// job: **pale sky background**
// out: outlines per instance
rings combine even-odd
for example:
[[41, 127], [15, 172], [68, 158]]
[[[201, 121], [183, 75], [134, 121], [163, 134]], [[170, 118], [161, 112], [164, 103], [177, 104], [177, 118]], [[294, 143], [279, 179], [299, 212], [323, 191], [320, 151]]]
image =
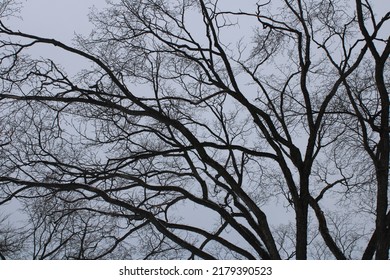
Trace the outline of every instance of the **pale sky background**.
[[[15, 19], [8, 22], [10, 27], [21, 31], [59, 40], [70, 44], [75, 33], [87, 35], [92, 27], [88, 19], [88, 14], [92, 5], [99, 9], [103, 8], [107, 5], [105, 0], [22, 0], [23, 8], [21, 12], [22, 20]], [[256, 6], [254, 4], [259, 0], [223, 0], [218, 2], [221, 7], [237, 11], [241, 8], [247, 11], [255, 11]], [[390, 10], [390, 0], [377, 0], [371, 1], [374, 5], [376, 12], [381, 16]], [[354, 6], [355, 0], [348, 0], [351, 6]], [[390, 30], [390, 27], [383, 30]]]
[[100, 8], [106, 5], [106, 0], [40, 0], [24, 0], [23, 5], [22, 13], [23, 22], [21, 26], [25, 32], [35, 33], [35, 34], [48, 37], [59, 38], [69, 42], [74, 35], [75, 31], [86, 35], [92, 27], [88, 20], [88, 14], [90, 7], [94, 6]]
[[[15, 20], [10, 21], [8, 26], [15, 29], [19, 29], [24, 32], [39, 35], [50, 38], [54, 38], [70, 44], [75, 33], [87, 35], [92, 27], [88, 19], [88, 14], [92, 5], [99, 9], [103, 8], [107, 5], [105, 0], [22, 0], [23, 8], [21, 14], [23, 21]], [[249, 11], [256, 8], [254, 4], [259, 0], [223, 0], [218, 2], [224, 8], [228, 8], [237, 11], [242, 7], [244, 10]], [[374, 5], [376, 12], [380, 15], [382, 15], [390, 10], [390, 0], [376, 0], [371, 1]], [[66, 58], [64, 67], [71, 66], [74, 61], [68, 61]], [[350, 5], [354, 6], [354, 0], [349, 0]], [[390, 27], [383, 30], [390, 30]]]
[[[56, 39], [68, 44], [72, 44], [72, 39], [76, 33], [84, 35], [88, 35], [91, 30], [92, 26], [88, 18], [88, 13], [93, 6], [99, 10], [107, 6], [106, 0], [22, 0], [23, 7], [21, 11], [21, 16], [22, 20], [17, 18], [7, 21], [7, 25], [12, 29], [18, 29], [23, 32]], [[84, 66], [80, 58], [74, 55], [69, 55], [52, 46], [44, 46], [40, 45], [33, 50], [34, 53], [47, 57], [53, 56], [67, 71], [78, 71]], [[255, 11], [256, 6], [254, 4], [258, 0], [220, 0], [220, 4], [226, 9], [237, 11], [241, 8], [246, 11]], [[390, 0], [376, 0], [370, 2], [375, 5], [375, 9], [378, 14], [382, 15], [390, 10]], [[355, 0], [349, 0], [350, 5], [354, 6]], [[243, 32], [240, 36], [246, 36]], [[247, 34], [250, 36], [250, 29]], [[231, 34], [233, 36], [238, 34]], [[390, 27], [386, 30], [390, 30]]]
[[[74, 31], [81, 33], [88, 33], [91, 27], [88, 21], [87, 15], [89, 11], [90, 7], [94, 6], [98, 8], [106, 7], [106, 0], [25, 0], [22, 1], [23, 7], [22, 14], [23, 22], [20, 26], [27, 32], [33, 32], [39, 35], [45, 35], [48, 37], [66, 38], [64, 39], [69, 40], [73, 37]], [[238, 9], [242, 6], [248, 6], [247, 3], [254, 3], [259, 2], [254, 0], [243, 0], [239, 1], [235, 0], [224, 0], [219, 3], [225, 7], [230, 7], [233, 9]], [[376, 1], [371, 1], [379, 14], [383, 15], [386, 12], [390, 10], [390, 0], [374, 0]], [[349, 0], [350, 4], [354, 5], [355, 0]]]
[[[88, 18], [88, 15], [92, 7], [99, 10], [107, 6], [106, 0], [24, 0], [21, 15], [21, 19], [15, 18], [8, 21], [6, 25], [11, 29], [48, 38], [53, 38], [70, 45], [74, 45], [72, 40], [76, 34], [88, 35], [93, 27]], [[29, 49], [29, 52], [35, 56], [49, 57], [64, 67], [67, 73], [75, 74], [79, 70], [86, 66], [78, 55], [69, 54], [53, 46], [39, 45]], [[206, 224], [213, 224], [215, 217], [209, 215], [199, 215], [200, 211], [199, 206], [191, 206], [186, 205], [183, 209], [179, 209], [180, 212], [185, 211], [187, 215], [191, 217], [191, 224], [197, 226], [203, 226]], [[12, 214], [12, 220], [16, 221], [19, 220], [19, 213], [16, 212], [12, 213], [14, 209], [19, 208], [18, 203], [12, 202], [15, 204], [10, 207], [5, 206], [6, 213]], [[193, 215], [196, 211], [197, 215]]]
[[[7, 22], [7, 26], [13, 29], [18, 29], [23, 32], [56, 39], [68, 44], [72, 44], [72, 39], [76, 33], [86, 35], [91, 31], [92, 26], [88, 20], [88, 15], [91, 6], [95, 6], [98, 10], [106, 6], [106, 0], [23, 0], [23, 8], [21, 14], [23, 20], [17, 19], [13, 19]], [[56, 50], [52, 47], [45, 47], [39, 46], [42, 55], [52, 55], [57, 58], [62, 65], [67, 69], [72, 71], [76, 71], [82, 67], [79, 57], [72, 56], [68, 56], [63, 52]], [[219, 0], [225, 7], [229, 7], [230, 2], [233, 10], [238, 10], [241, 4], [255, 3], [258, 1], [252, 0]], [[379, 0], [371, 2], [375, 3], [378, 13], [382, 14], [390, 10], [390, 0]], [[350, 0], [351, 5], [354, 5], [354, 0]], [[276, 224], [281, 221], [272, 221]], [[206, 217], [201, 217], [203, 222]], [[286, 216], [278, 218], [281, 219], [286, 218]]]
[[[92, 26], [88, 19], [88, 14], [92, 6], [98, 9], [103, 9], [106, 5], [106, 0], [24, 0], [21, 14], [22, 20], [18, 19], [14, 19], [6, 25], [12, 29], [48, 38], [53, 38], [68, 44], [72, 45], [72, 38], [74, 38], [75, 33], [84, 35], [88, 35], [91, 30]], [[49, 57], [60, 63], [64, 67], [66, 72], [76, 73], [80, 69], [85, 66], [79, 56], [71, 55], [52, 46], [39, 45], [29, 50], [35, 55], [45, 57]], [[186, 205], [180, 212], [184, 211], [191, 221], [191, 224], [195, 226], [204, 226], [206, 223], [212, 225], [217, 217], [211, 216], [208, 211], [203, 214], [199, 206]], [[238, 11], [241, 7], [246, 6], [246, 11], [251, 11], [248, 7], [255, 9], [256, 6], [251, 6], [251, 3], [256, 3], [256, 0], [249, 0], [241, 4], [236, 0], [227, 0], [223, 8], [230, 8], [227, 2], [232, 2], [231, 10]], [[286, 213], [282, 215], [274, 210], [270, 204], [271, 208], [265, 211], [272, 213], [270, 216], [273, 223], [277, 224], [288, 221]], [[246, 34], [231, 34], [234, 36], [243, 36]]]

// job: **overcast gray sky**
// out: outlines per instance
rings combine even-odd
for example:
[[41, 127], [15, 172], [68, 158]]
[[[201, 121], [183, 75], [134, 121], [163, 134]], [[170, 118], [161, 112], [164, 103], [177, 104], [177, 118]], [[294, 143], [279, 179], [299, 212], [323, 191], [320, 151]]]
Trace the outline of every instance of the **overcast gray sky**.
[[[55, 38], [70, 43], [76, 32], [84, 35], [88, 34], [92, 27], [88, 20], [88, 14], [91, 7], [94, 6], [99, 9], [103, 8], [107, 5], [105, 0], [26, 0], [22, 2], [23, 8], [21, 13], [23, 20], [14, 23], [20, 30], [28, 33], [32, 33], [46, 37]], [[236, 10], [242, 8], [247, 11], [250, 6], [259, 1], [255, 0], [246, 0], [242, 1], [232, 0], [224, 0], [219, 2], [225, 8], [230, 8]], [[390, 0], [376, 0], [371, 2], [375, 5], [376, 11], [379, 15], [383, 15], [390, 10]], [[350, 4], [354, 5], [355, 0], [349, 0]]]
[[[90, 31], [92, 27], [88, 20], [88, 14], [90, 7], [95, 6], [99, 9], [103, 8], [106, 4], [106, 0], [27, 0], [23, 2], [23, 8], [21, 14], [23, 20], [14, 20], [7, 25], [14, 29], [19, 29], [24, 32], [39, 35], [45, 37], [57, 39], [66, 43], [70, 44], [75, 33], [87, 35]], [[55, 57], [59, 55], [61, 62], [67, 69], [72, 68], [76, 70], [78, 64], [80, 67], [80, 62], [76, 56], [68, 57], [64, 54], [55, 53], [54, 47], [49, 49]], [[376, 0], [375, 3], [378, 13], [382, 14], [390, 10], [390, 0]], [[232, 3], [232, 9], [240, 9], [239, 3], [257, 2], [254, 0], [246, 0], [242, 1], [232, 0], [223, 0], [224, 8], [229, 7], [229, 2]], [[349, 0], [352, 6], [355, 0]], [[44, 47], [43, 52], [47, 51]]]
[[[99, 10], [107, 6], [106, 0], [26, 0], [22, 2], [23, 6], [21, 13], [22, 20], [12, 20], [8, 25], [13, 29], [19, 29], [24, 32], [57, 39], [71, 45], [75, 33], [86, 35], [91, 31], [92, 26], [89, 22], [88, 17], [89, 10], [94, 6]], [[80, 58], [73, 55], [70, 56], [53, 47], [39, 46], [39, 48], [34, 49], [34, 53], [44, 56], [48, 55], [57, 58], [67, 71], [77, 71], [83, 66], [80, 62]], [[232, 0], [224, 0], [219, 2], [223, 5], [223, 9], [231, 9], [236, 11], [242, 9], [250, 12], [251, 6], [254, 12], [256, 7], [254, 4], [259, 0], [246, 0], [242, 1]], [[381, 16], [390, 10], [390, 0], [376, 0], [371, 2], [375, 4], [375, 10]], [[353, 7], [355, 0], [347, 0]], [[240, 36], [246, 35], [241, 33]]]
[[48, 37], [53, 37], [66, 40], [70, 40], [73, 36], [75, 32], [87, 34], [91, 27], [88, 20], [88, 14], [90, 7], [94, 6], [102, 8], [106, 5], [106, 0], [40, 0], [26, 0], [23, 4], [22, 16], [23, 20], [20, 24], [24, 31]]

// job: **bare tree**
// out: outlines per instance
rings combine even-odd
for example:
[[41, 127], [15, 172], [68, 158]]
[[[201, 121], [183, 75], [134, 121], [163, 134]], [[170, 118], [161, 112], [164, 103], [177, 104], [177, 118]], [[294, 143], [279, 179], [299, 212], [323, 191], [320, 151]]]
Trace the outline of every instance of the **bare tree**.
[[[21, 253], [24, 245], [24, 241], [23, 230], [19, 229], [9, 223], [9, 217], [5, 216], [0, 216], [0, 260], [4, 260], [8, 258], [16, 258], [22, 255]], [[21, 234], [14, 234], [19, 233]]]
[[[388, 38], [378, 39], [389, 19], [389, 13], [377, 21], [369, 3], [357, 1], [354, 9], [339, 1], [277, 1], [255, 4], [252, 11], [231, 10], [216, 1], [138, 1], [124, 0], [111, 3], [106, 10], [91, 15], [95, 28], [89, 37], [78, 37], [78, 46], [69, 46], [59, 41], [13, 30], [1, 23], [1, 132], [0, 180], [3, 203], [14, 199], [23, 201], [31, 227], [31, 245], [33, 258], [216, 258], [275, 259], [288, 258], [305, 259], [317, 256], [330, 256], [343, 260], [353, 256], [366, 231], [354, 225], [344, 224], [331, 215], [335, 202], [350, 202], [358, 196], [349, 197], [349, 188], [357, 177], [330, 152], [342, 147], [343, 139], [355, 132], [349, 122], [346, 126], [340, 121], [346, 118], [358, 119], [359, 131], [368, 125], [361, 109], [368, 101], [355, 95], [366, 90], [365, 84], [352, 83], [365, 61], [375, 63], [375, 83], [381, 102], [381, 127], [378, 147], [362, 148], [362, 153], [376, 153], [369, 165], [375, 168], [377, 195], [372, 238], [368, 243], [369, 256], [380, 259], [388, 257], [388, 138], [388, 97], [384, 74], [390, 44]], [[74, 55], [90, 64], [72, 77], [55, 60], [34, 58], [32, 51], [42, 45], [50, 45]], [[276, 212], [287, 209], [291, 215], [289, 226], [280, 225]], [[367, 10], [375, 31], [367, 32]], [[233, 36], [250, 27], [254, 33]], [[348, 110], [341, 106], [348, 100], [352, 105]], [[382, 55], [377, 41], [385, 45]]]
[[[337, 104], [333, 109], [335, 113], [343, 116], [342, 125], [341, 126], [345, 133], [336, 145], [337, 162], [342, 165], [346, 158], [350, 159], [349, 164], [339, 171], [346, 173], [355, 174], [346, 178], [345, 182], [349, 192], [359, 193], [359, 210], [370, 214], [372, 220], [376, 222], [363, 256], [364, 259], [372, 259], [375, 253], [376, 259], [388, 259], [389, 249], [389, 209], [388, 205], [389, 173], [389, 106], [388, 81], [389, 77], [388, 58], [390, 53], [389, 34], [382, 33], [383, 25], [386, 25], [390, 17], [390, 12], [385, 13], [383, 19], [377, 20], [373, 9], [368, 1], [356, 1], [357, 10], [356, 14], [360, 31], [371, 55], [365, 59], [354, 73], [343, 82], [345, 90], [337, 99]], [[340, 152], [343, 152], [344, 160], [342, 157]]]

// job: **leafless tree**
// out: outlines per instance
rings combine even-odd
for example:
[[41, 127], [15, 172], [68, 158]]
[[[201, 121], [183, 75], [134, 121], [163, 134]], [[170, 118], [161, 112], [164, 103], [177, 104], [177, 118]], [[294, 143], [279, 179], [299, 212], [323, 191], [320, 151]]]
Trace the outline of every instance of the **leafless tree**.
[[24, 246], [23, 230], [17, 228], [10, 223], [8, 216], [0, 216], [0, 260], [4, 260], [8, 258], [16, 258], [22, 255], [22, 251]]
[[[103, 11], [91, 14], [95, 28], [89, 37], [78, 37], [76, 46], [14, 30], [1, 23], [1, 91], [0, 178], [2, 201], [18, 200], [23, 202], [29, 222], [33, 258], [202, 258], [275, 259], [288, 258], [305, 259], [318, 256], [346, 259], [354, 256], [366, 234], [372, 236], [360, 253], [368, 258], [388, 258], [389, 242], [388, 183], [389, 161], [388, 96], [385, 71], [390, 45], [384, 26], [390, 21], [389, 13], [377, 20], [369, 2], [356, 1], [352, 8], [342, 1], [318, 1], [288, 0], [254, 4], [252, 10], [233, 10], [216, 1], [191, 0], [147, 1], [120, 0], [112, 3]], [[355, 132], [364, 134], [354, 141], [363, 155], [369, 154], [371, 161], [362, 163], [374, 168], [375, 180], [369, 182], [367, 188], [376, 189], [377, 195], [372, 197], [376, 214], [371, 218], [373, 229], [367, 230], [338, 219], [332, 213], [342, 204], [341, 215], [349, 211], [347, 204], [356, 200], [359, 192], [349, 192], [352, 184], [365, 186], [347, 164], [343, 165], [335, 151], [348, 148], [343, 141]], [[47, 44], [74, 55], [87, 66], [73, 76], [53, 60], [34, 57], [33, 50]], [[366, 62], [373, 65], [375, 80], [368, 84], [356, 82]], [[371, 108], [370, 99], [358, 97], [372, 88], [378, 95], [378, 106]], [[377, 128], [380, 119], [377, 145], [368, 142], [367, 133]], [[287, 227], [281, 223], [277, 213], [291, 217]]]
[[[378, 20], [370, 4], [366, 1], [356, 1], [356, 15], [361, 33], [370, 53], [368, 57], [364, 59], [356, 71], [343, 82], [345, 90], [337, 98], [337, 105], [333, 107], [335, 113], [344, 117], [340, 121], [344, 134], [335, 146], [336, 163], [340, 166], [345, 166], [339, 171], [351, 174], [345, 181], [348, 192], [359, 193], [358, 209], [372, 216], [368, 219], [376, 222], [370, 237], [370, 241], [363, 254], [363, 259], [372, 259], [375, 253], [376, 259], [389, 259], [389, 236], [390, 215], [388, 204], [389, 176], [389, 95], [388, 91], [389, 83], [388, 57], [390, 53], [389, 34], [382, 32], [383, 25], [387, 24], [390, 15], [388, 11], [382, 19]], [[346, 166], [346, 159], [350, 161]]]

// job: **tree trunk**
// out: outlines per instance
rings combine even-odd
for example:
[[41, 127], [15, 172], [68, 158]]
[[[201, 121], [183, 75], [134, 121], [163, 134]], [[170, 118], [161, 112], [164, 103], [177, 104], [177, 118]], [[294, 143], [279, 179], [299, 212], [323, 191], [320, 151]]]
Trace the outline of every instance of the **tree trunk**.
[[389, 154], [390, 150], [389, 147], [390, 143], [389, 134], [389, 108], [390, 104], [389, 99], [389, 95], [386, 88], [384, 76], [384, 70], [385, 64], [390, 52], [390, 43], [388, 43], [383, 55], [377, 61], [375, 72], [375, 78], [381, 101], [381, 123], [380, 140], [378, 144], [376, 169], [377, 183], [378, 184], [377, 191], [377, 217], [376, 222], [377, 236], [376, 259], [381, 260], [387, 260], [389, 256], [389, 246], [390, 244], [388, 232], [389, 231], [386, 219], [388, 208], [389, 169]]
[[301, 180], [300, 189], [300, 196], [299, 201], [297, 205], [296, 212], [296, 260], [307, 260], [307, 242], [308, 234], [307, 236], [308, 228], [308, 205], [309, 207], [308, 200], [309, 197], [308, 192], [308, 176], [301, 176]]

